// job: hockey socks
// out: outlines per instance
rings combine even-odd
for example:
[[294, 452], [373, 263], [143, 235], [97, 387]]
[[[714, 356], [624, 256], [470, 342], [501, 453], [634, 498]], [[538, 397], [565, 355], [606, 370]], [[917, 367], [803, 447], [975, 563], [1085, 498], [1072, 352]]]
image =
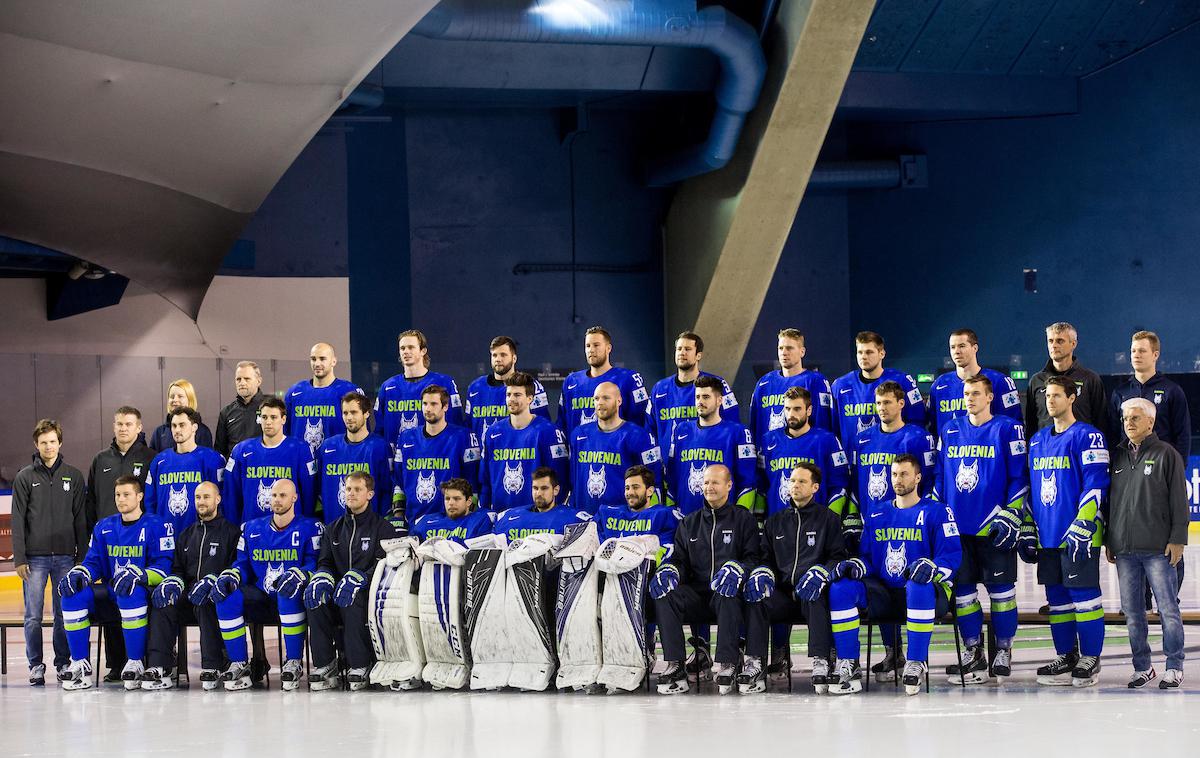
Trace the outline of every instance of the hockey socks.
[[[996, 637], [1001, 643], [1010, 642], [1015, 636], [1018, 622], [1014, 583], [985, 585], [990, 600], [991, 622]], [[982, 637], [983, 615], [977, 592], [972, 588], [963, 587], [962, 589], [971, 591], [955, 595], [958, 623], [965, 644], [970, 647], [980, 643]], [[1000, 647], [1008, 647], [1005, 643]]]
[[1067, 588], [1060, 585], [1046, 585], [1046, 592], [1052, 636], [1057, 653], [1061, 655], [1075, 650], [1077, 641], [1079, 652], [1085, 656], [1099, 656], [1102, 651], [1104, 636], [1104, 622], [1100, 588]]
[[866, 605], [866, 593], [865, 586], [861, 581], [843, 579], [835, 582], [830, 586], [829, 597], [833, 637], [838, 659], [853, 661], [859, 659], [861, 651], [859, 635], [860, 620], [859, 607]]
[[216, 607], [220, 630], [230, 660], [234, 662], [244, 662], [249, 660], [246, 627], [243, 614], [244, 602], [244, 597], [240, 589], [233, 592], [223, 600], [216, 601]]
[[305, 608], [302, 598], [289, 598], [276, 594], [277, 606], [280, 619], [286, 660], [303, 660], [304, 654], [305, 633], [307, 629]]
[[907, 610], [907, 657], [910, 662], [927, 662], [931, 636], [936, 612], [936, 599], [935, 592], [939, 591], [935, 584], [920, 584], [909, 580], [905, 587]]
[[[141, 661], [145, 656], [148, 632], [148, 593], [144, 586], [136, 586], [131, 595], [113, 595], [121, 617], [122, 634], [125, 643], [128, 659]], [[94, 611], [95, 598], [93, 589], [89, 586], [74, 594], [61, 598], [65, 626], [72, 659], [77, 660], [88, 660], [90, 655], [90, 617]]]

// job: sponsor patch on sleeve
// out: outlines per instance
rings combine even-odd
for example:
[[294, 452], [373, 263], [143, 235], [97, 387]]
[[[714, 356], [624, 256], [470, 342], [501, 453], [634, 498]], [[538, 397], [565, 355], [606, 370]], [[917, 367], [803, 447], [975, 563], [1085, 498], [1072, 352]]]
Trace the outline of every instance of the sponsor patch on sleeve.
[[1013, 440], [1009, 442], [1010, 451], [1012, 455], [1022, 455], [1026, 454], [1027, 450], [1026, 442], [1023, 440]]
[[1110, 461], [1109, 451], [1104, 449], [1090, 449], [1083, 452], [1082, 460], [1084, 464], [1092, 464], [1101, 463], [1108, 464]]
[[831, 409], [833, 408], [833, 399], [831, 393], [823, 392], [819, 394], [819, 401], [821, 405]]
[[469, 463], [478, 461], [480, 457], [479, 449], [475, 447], [469, 447], [464, 450], [463, 461]]
[[924, 462], [926, 466], [930, 467], [934, 465], [935, 459], [935, 455], [933, 451], [927, 451], [923, 453]]
[[568, 457], [567, 446], [564, 444], [556, 444], [551, 446], [550, 450], [552, 458], [559, 459]]
[[462, 402], [460, 396], [457, 394], [451, 394], [450, 398], [452, 407], [458, 408], [462, 406]]
[[1002, 395], [1003, 408], [1011, 408], [1019, 405], [1020, 402], [1018, 392], [1014, 390], [1013, 391], [1007, 392]]
[[727, 410], [737, 406], [737, 401], [735, 396], [727, 389], [725, 394], [723, 395], [722, 404], [721, 402], [722, 408]]
[[739, 459], [757, 459], [757, 455], [754, 446], [751, 444], [738, 445], [738, 455]]
[[548, 406], [548, 398], [544, 392], [539, 394], [535, 394], [530, 406], [531, 410], [539, 409]]
[[173, 536], [165, 536], [160, 538], [160, 550], [165, 551], [170, 551], [174, 550], [174, 540]]
[[922, 402], [922, 396], [920, 390], [915, 387], [907, 393], [908, 402], [912, 404], [917, 404]]
[[658, 447], [656, 446], [645, 451], [642, 455], [642, 462], [647, 465], [653, 464], [659, 462], [661, 459], [661, 455]]
[[234, 458], [231, 456], [225, 465], [224, 470], [231, 472], [233, 471], [235, 463]]
[[633, 392], [634, 401], [638, 403], [643, 403], [647, 401], [649, 396], [645, 386], [639, 387]]
[[943, 525], [943, 532], [945, 537], [955, 537], [959, 536], [959, 531], [955, 522], [945, 522]]
[[843, 451], [837, 451], [831, 456], [834, 466], [844, 466], [848, 465], [848, 461], [846, 453]]

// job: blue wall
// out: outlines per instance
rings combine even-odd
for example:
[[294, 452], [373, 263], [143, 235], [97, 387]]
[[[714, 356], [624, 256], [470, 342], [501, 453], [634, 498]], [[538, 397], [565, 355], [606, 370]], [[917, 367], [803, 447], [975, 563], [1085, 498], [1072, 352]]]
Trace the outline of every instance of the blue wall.
[[[877, 329], [887, 338], [890, 362], [914, 372], [941, 369], [949, 330], [961, 325], [974, 327], [981, 337], [981, 357], [986, 364], [1039, 370], [1045, 361], [1043, 326], [1066, 319], [1080, 329], [1080, 359], [1102, 373], [1127, 371], [1128, 336], [1139, 328], [1155, 329], [1164, 340], [1164, 370], [1195, 370], [1200, 360], [1200, 334], [1191, 306], [1200, 273], [1200, 139], [1200, 88], [1200, 29], [1191, 29], [1081, 82], [1080, 113], [1071, 116], [949, 123], [855, 125], [848, 130], [850, 150], [857, 158], [918, 151], [929, 154], [929, 190], [851, 193], [849, 219], [851, 329]], [[1024, 292], [1022, 269], [1038, 268], [1038, 293]]]

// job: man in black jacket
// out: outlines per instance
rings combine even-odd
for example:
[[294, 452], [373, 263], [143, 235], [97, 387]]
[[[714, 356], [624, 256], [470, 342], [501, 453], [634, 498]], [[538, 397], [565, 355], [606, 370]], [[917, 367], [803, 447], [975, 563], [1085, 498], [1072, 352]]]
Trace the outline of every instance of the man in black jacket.
[[[46, 583], [52, 580], [54, 588], [82, 557], [89, 543], [85, 504], [85, 482], [81, 472], [63, 461], [60, 451], [63, 436], [61, 427], [55, 420], [41, 419], [32, 434], [37, 450], [31, 463], [18, 472], [12, 486], [12, 532], [13, 562], [16, 572], [23, 582], [24, 604], [24, 632], [31, 685], [38, 686], [45, 683], [45, 666], [43, 662], [42, 629]], [[55, 668], [61, 673], [70, 660], [59, 595], [55, 591], [53, 598], [53, 643]]]
[[[214, 603], [209, 601], [209, 594], [216, 577], [235, 564], [240, 528], [224, 518], [219, 507], [221, 498], [218, 485], [204, 481], [195, 489], [194, 500], [198, 520], [176, 537], [172, 573], [154, 589], [149, 620], [148, 667], [142, 678], [142, 690], [168, 689], [173, 686], [172, 671], [175, 667], [175, 644], [180, 624], [199, 626], [202, 669], [200, 679], [204, 690], [211, 691], [219, 686], [221, 672], [227, 668], [228, 662]], [[194, 604], [192, 597], [202, 600], [200, 604]]]
[[1078, 341], [1076, 328], [1066, 322], [1058, 322], [1045, 327], [1049, 358], [1043, 369], [1030, 379], [1026, 395], [1025, 413], [1026, 439], [1031, 438], [1035, 432], [1052, 424], [1045, 402], [1046, 381], [1052, 377], [1061, 376], [1073, 381], [1077, 387], [1076, 401], [1073, 407], [1076, 420], [1091, 424], [1101, 431], [1109, 430], [1108, 409], [1102, 381], [1097, 373], [1081, 365], [1074, 354]]
[[234, 378], [236, 397], [221, 410], [216, 424], [214, 448], [227, 460], [234, 446], [243, 440], [261, 436], [259, 417], [259, 409], [265, 397], [261, 391], [262, 375], [259, 366], [252, 361], [240, 361], [236, 366]]
[[718, 639], [713, 669], [720, 694], [728, 694], [736, 683], [742, 692], [758, 692], [764, 688], [762, 657], [748, 656], [739, 676], [739, 631], [744, 623], [749, 624], [748, 635], [759, 634], [765, 640], [767, 633], [765, 615], [761, 613], [747, 614], [741, 595], [745, 577], [764, 564], [766, 558], [756, 520], [748, 510], [731, 502], [732, 476], [726, 465], [712, 464], [705, 469], [703, 479], [705, 507], [685, 517], [677, 527], [672, 558], [657, 569], [650, 583], [667, 666], [658, 679], [658, 691], [663, 694], [675, 694], [688, 691], [685, 658], [683, 626], [685, 622], [706, 622], [716, 618]]
[[[806, 621], [808, 628], [808, 653], [812, 660], [814, 688], [819, 695], [827, 692], [832, 648], [832, 633], [827, 589], [833, 568], [841, 561], [850, 557], [846, 550], [840, 518], [826, 506], [813, 501], [821, 483], [821, 470], [810, 462], [800, 462], [790, 475], [791, 505], [766, 520], [763, 537], [770, 577], [757, 578], [753, 571], [744, 594], [749, 603], [767, 587], [771, 588], [757, 604], [772, 622]], [[747, 649], [750, 655], [762, 656], [766, 651], [767, 639], [748, 634]], [[777, 657], [786, 658], [787, 639], [779, 641], [786, 648]], [[749, 629], [757, 629], [759, 624], [752, 624]]]
[[322, 542], [317, 568], [305, 590], [304, 601], [309, 613], [310, 642], [315, 669], [310, 676], [310, 691], [337, 689], [340, 685], [335, 647], [336, 627], [341, 622], [343, 633], [337, 641], [349, 669], [348, 678], [351, 691], [366, 689], [375, 657], [367, 622], [368, 590], [376, 565], [386, 554], [380, 542], [400, 536], [390, 522], [370, 509], [375, 485], [373, 477], [364, 470], [345, 475], [344, 486], [346, 513], [327, 527]]

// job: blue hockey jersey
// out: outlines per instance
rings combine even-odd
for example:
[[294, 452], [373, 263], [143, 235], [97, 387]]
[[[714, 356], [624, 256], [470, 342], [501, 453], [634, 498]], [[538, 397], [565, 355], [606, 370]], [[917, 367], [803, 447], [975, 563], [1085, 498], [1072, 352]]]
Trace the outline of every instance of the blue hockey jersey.
[[431, 371], [419, 378], [407, 379], [402, 373], [388, 379], [381, 386], [374, 405], [376, 432], [393, 446], [401, 432], [417, 428], [424, 424], [421, 394], [427, 386], [436, 385], [443, 387], [450, 395], [450, 405], [446, 411], [446, 423], [459, 426], [467, 426], [463, 415], [462, 402], [455, 381], [447, 375]]
[[577, 428], [571, 441], [570, 450], [572, 463], [571, 480], [574, 484], [571, 500], [571, 508], [595, 514], [602, 505], [624, 501], [624, 472], [631, 466], [640, 464], [648, 467], [655, 475], [657, 483], [663, 480], [661, 451], [649, 431], [626, 420], [616, 430], [604, 432], [597, 423], [586, 424]]
[[239, 573], [243, 583], [251, 583], [265, 592], [274, 592], [276, 583], [289, 568], [300, 567], [308, 576], [315, 572], [324, 528], [316, 519], [305, 517], [297, 514], [283, 530], [275, 528], [272, 515], [254, 519], [244, 524], [239, 542], [234, 567]]
[[1028, 493], [1028, 473], [1023, 425], [1006, 416], [995, 416], [977, 428], [965, 414], [947, 423], [938, 442], [939, 453], [935, 476], [934, 497], [952, 507], [960, 530], [965, 534], [983, 536], [989, 532], [991, 519], [1002, 508], [1009, 508], [1020, 517], [1024, 511], [1025, 498]]
[[481, 454], [480, 444], [475, 434], [464, 427], [448, 425], [436, 436], [428, 436], [423, 422], [419, 427], [403, 432], [397, 440], [395, 455], [395, 493], [398, 499], [404, 502], [404, 511], [409, 522], [426, 515], [443, 513], [444, 505], [441, 484], [452, 478], [465, 478], [476, 493], [479, 489], [479, 469]]
[[345, 501], [344, 482], [346, 475], [358, 471], [366, 471], [375, 479], [374, 497], [370, 507], [382, 516], [390, 513], [393, 494], [392, 452], [390, 447], [382, 438], [372, 434], [359, 442], [350, 442], [344, 432], [324, 440], [317, 449], [315, 463], [317, 493], [321, 503], [323, 521], [328, 525], [345, 513], [346, 508]]
[[226, 465], [221, 508], [224, 515], [231, 523], [242, 524], [259, 517], [270, 515], [271, 489], [276, 479], [290, 479], [296, 485], [298, 497], [297, 512], [303, 515], [312, 515], [315, 505], [315, 466], [311, 449], [300, 440], [286, 436], [280, 444], [272, 448], [265, 446], [261, 437], [246, 439], [235, 446]]
[[554, 469], [560, 483], [559, 501], [566, 501], [570, 492], [569, 467], [570, 459], [564, 434], [551, 423], [536, 416], [524, 429], [514, 429], [510, 417], [491, 425], [484, 443], [480, 471], [480, 508], [499, 513], [511, 508], [529, 506], [532, 502], [532, 474], [538, 467], [548, 466]]
[[922, 463], [922, 479], [919, 491], [923, 496], [933, 491], [935, 455], [933, 439], [924, 429], [910, 424], [906, 424], [894, 432], [886, 433], [878, 425], [857, 436], [851, 456], [852, 468], [852, 492], [865, 524], [869, 525], [872, 513], [878, 510], [876, 506], [894, 499], [895, 495], [891, 483], [891, 464], [898, 455], [908, 453], [916, 456]]
[[861, 555], [869, 574], [877, 577], [890, 587], [903, 588], [907, 581], [906, 568], [921, 558], [930, 558], [939, 568], [937, 579], [947, 584], [961, 565], [962, 556], [959, 532], [952, 509], [945, 505], [929, 499], [923, 499], [910, 508], [898, 508], [894, 502], [882, 503], [875, 508], [876, 513], [864, 530], [860, 546]]
[[[965, 404], [963, 398], [963, 382], [954, 370], [940, 375], [931, 388], [929, 399], [929, 416], [931, 423], [930, 429], [936, 436], [940, 436], [940, 429], [952, 419], [966, 415]], [[988, 378], [993, 386], [993, 398], [991, 409], [993, 416], [1004, 416], [1023, 422], [1019, 393], [1012, 379], [1000, 372], [987, 368], [981, 368], [980, 373]]]
[[94, 528], [88, 549], [81, 563], [93, 580], [111, 581], [120, 570], [131, 564], [140, 568], [146, 573], [148, 585], [154, 586], [170, 575], [173, 561], [175, 533], [171, 524], [152, 514], [145, 513], [133, 522], [124, 522], [119, 512], [100, 520]]
[[[695, 397], [694, 382], [681, 383], [674, 374], [659, 381], [651, 389], [648, 413], [650, 421], [649, 427], [657, 440], [664, 444], [670, 440], [675, 424], [682, 420], [694, 420], [697, 416]], [[722, 383], [724, 392], [720, 414], [721, 418], [729, 421], [740, 422], [739, 409], [736, 397], [727, 382], [722, 377], [717, 377]], [[700, 376], [716, 376], [707, 372], [701, 371]]]
[[492, 534], [493, 523], [488, 513], [483, 511], [473, 511], [455, 520], [445, 513], [430, 513], [420, 517], [411, 525], [410, 534], [422, 541], [436, 537], [448, 539], [465, 545], [466, 541], [484, 535]]
[[610, 538], [623, 537], [648, 534], [657, 536], [661, 549], [658, 556], [660, 562], [669, 558], [673, 552], [675, 530], [683, 516], [677, 508], [660, 505], [652, 505], [636, 511], [624, 505], [607, 505], [600, 508], [595, 517], [598, 528], [598, 536], [601, 543]]
[[195, 489], [201, 482], [210, 482], [220, 486], [223, 479], [225, 461], [219, 453], [209, 447], [198, 447], [191, 452], [182, 455], [172, 448], [157, 454], [151, 462], [145, 483], [144, 502], [145, 511], [171, 523], [176, 534], [180, 533], [197, 519], [194, 502]]
[[837, 378], [832, 385], [832, 393], [836, 410], [838, 436], [847, 446], [861, 433], [878, 423], [875, 407], [875, 392], [879, 385], [891, 380], [901, 386], [905, 394], [905, 404], [901, 413], [904, 422], [924, 427], [927, 421], [926, 407], [924, 399], [912, 376], [895, 369], [885, 368], [879, 378], [869, 381], [864, 380], [860, 371], [854, 371]]
[[748, 429], [743, 424], [723, 420], [711, 426], [700, 426], [697, 419], [676, 424], [668, 449], [665, 476], [667, 492], [667, 504], [676, 506], [684, 516], [699, 510], [704, 505], [703, 486], [704, 471], [710, 464], [723, 464], [729, 468], [734, 480], [729, 500], [749, 509], [754, 505], [757, 470], [757, 454]]
[[547, 511], [539, 512], [532, 506], [511, 508], [497, 517], [493, 530], [494, 534], [504, 535], [509, 542], [527, 537], [533, 534], [544, 533], [563, 534], [567, 525], [586, 521], [591, 518], [590, 514], [572, 509], [564, 505], [557, 505]]
[[[1103, 523], [1102, 508], [1110, 486], [1109, 453], [1104, 435], [1096, 427], [1077, 421], [1060, 434], [1055, 434], [1053, 425], [1036, 432], [1029, 443], [1030, 494], [1029, 509], [1037, 528], [1040, 547], [1055, 548], [1064, 546], [1066, 532], [1072, 521], [1078, 519]], [[1093, 538], [1093, 546], [1102, 544], [1102, 529], [1098, 528]]]
[[821, 482], [813, 500], [828, 507], [839, 516], [844, 515], [848, 497], [849, 479], [849, 460], [841, 444], [835, 435], [824, 430], [810, 428], [808, 432], [798, 437], [789, 436], [787, 428], [774, 430], [767, 434], [761, 451], [763, 462], [761, 489], [767, 500], [767, 513], [770, 515], [791, 506], [790, 475], [799, 462], [807, 462], [816, 465], [821, 470]]
[[363, 393], [362, 389], [353, 383], [343, 379], [335, 379], [328, 387], [314, 387], [310, 378], [296, 383], [287, 392], [284, 397], [287, 408], [285, 431], [287, 435], [307, 443], [314, 453], [324, 439], [345, 433], [345, 426], [342, 418], [341, 397], [350, 392]]
[[784, 377], [781, 370], [771, 371], [759, 379], [754, 390], [750, 406], [749, 427], [754, 443], [760, 447], [767, 432], [784, 427], [786, 423], [783, 410], [785, 392], [794, 386], [809, 390], [812, 400], [811, 426], [834, 432], [833, 400], [831, 388], [828, 381], [820, 372], [810, 369], [791, 377]]
[[[478, 378], [469, 385], [464, 404], [465, 415], [472, 430], [481, 441], [491, 425], [509, 416], [506, 400], [506, 387], [504, 383], [495, 379], [494, 375], [489, 373]], [[548, 397], [544, 386], [535, 378], [534, 383], [534, 396], [530, 405], [530, 411], [536, 416], [551, 420]]]
[[568, 439], [581, 424], [595, 423], [594, 399], [593, 395], [596, 387], [603, 382], [612, 382], [618, 387], [621, 396], [620, 417], [641, 426], [648, 427], [647, 416], [649, 393], [640, 374], [630, 369], [614, 366], [598, 377], [592, 378], [586, 369], [569, 374], [562, 387], [556, 423]]

